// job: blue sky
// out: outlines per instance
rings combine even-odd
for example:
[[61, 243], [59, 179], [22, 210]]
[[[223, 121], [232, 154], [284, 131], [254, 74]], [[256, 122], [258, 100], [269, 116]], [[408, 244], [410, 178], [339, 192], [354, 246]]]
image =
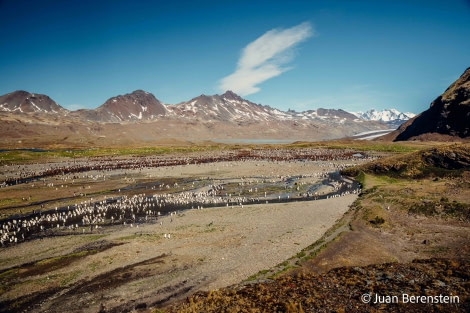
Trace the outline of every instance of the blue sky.
[[470, 4], [468, 0], [428, 1], [375, 0], [371, 1], [261, 1], [223, 1], [118, 1], [0, 0], [0, 94], [21, 90], [46, 94], [67, 109], [96, 108], [111, 97], [141, 89], [153, 93], [162, 103], [175, 104], [203, 94], [221, 94], [227, 89], [233, 90], [248, 100], [284, 110], [293, 109], [298, 111], [320, 108], [340, 108], [351, 111], [390, 108], [418, 113], [428, 108], [429, 104], [470, 66]]

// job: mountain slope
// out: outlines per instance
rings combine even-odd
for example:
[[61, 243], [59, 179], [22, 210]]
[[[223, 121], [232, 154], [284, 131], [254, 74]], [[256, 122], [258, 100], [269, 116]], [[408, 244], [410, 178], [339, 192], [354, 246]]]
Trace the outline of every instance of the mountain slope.
[[23, 113], [38, 113], [59, 114], [64, 115], [69, 112], [54, 101], [46, 95], [30, 93], [25, 91], [20, 90], [6, 94], [0, 97], [0, 111], [8, 112]]
[[222, 95], [218, 95], [210, 96], [204, 95], [194, 98], [189, 101], [178, 104], [174, 106], [168, 106], [168, 109], [176, 115], [180, 117], [192, 119], [224, 121], [232, 122], [255, 121], [262, 121], [273, 120], [273, 118], [266, 108], [262, 106], [243, 99], [231, 91], [228, 91]]
[[395, 131], [381, 139], [397, 141], [410, 140], [448, 140], [452, 138], [466, 138], [470, 137], [470, 68], [467, 68], [460, 78], [450, 85], [444, 93], [438, 97], [431, 103], [430, 108], [402, 125]]
[[166, 107], [152, 94], [141, 90], [137, 90], [131, 93], [110, 98], [102, 105], [96, 109], [92, 110], [79, 110], [73, 113], [77, 116], [81, 116], [87, 120], [102, 122], [115, 122], [138, 121], [152, 120], [166, 115], [167, 111]]

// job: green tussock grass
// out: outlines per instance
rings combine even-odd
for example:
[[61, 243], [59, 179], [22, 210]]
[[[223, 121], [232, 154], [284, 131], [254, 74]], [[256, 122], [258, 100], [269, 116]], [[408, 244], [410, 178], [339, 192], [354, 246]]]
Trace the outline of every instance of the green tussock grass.
[[23, 163], [27, 163], [39, 160], [53, 160], [59, 158], [80, 158], [106, 156], [137, 156], [160, 155], [174, 153], [183, 154], [196, 152], [226, 150], [226, 145], [212, 144], [207, 145], [175, 146], [141, 147], [133, 148], [121, 147], [123, 148], [101, 148], [79, 149], [70, 149], [40, 150], [35, 151], [27, 150], [12, 150], [0, 152], [0, 164]]
[[341, 171], [342, 174], [353, 177], [358, 177], [363, 180], [361, 172], [382, 176], [383, 180], [390, 179], [389, 183], [396, 183], [391, 179], [416, 179], [432, 177], [456, 177], [461, 176], [463, 172], [470, 169], [470, 144], [454, 144], [435, 147], [430, 149], [421, 150], [409, 153], [401, 154], [386, 158], [383, 158], [366, 164], [345, 169]]
[[153, 241], [164, 238], [163, 237], [163, 236], [159, 234], [144, 234], [137, 231], [135, 234], [130, 235], [117, 238], [116, 240], [123, 241], [134, 240], [149, 241]]
[[41, 266], [46, 267], [44, 266], [53, 267], [57, 265], [60, 265], [62, 262], [71, 261], [75, 259], [83, 257], [87, 255], [96, 253], [96, 250], [84, 250], [86, 251], [82, 251], [75, 253], [49, 258], [39, 261], [35, 263], [35, 266]]
[[298, 142], [287, 145], [285, 147], [300, 148], [313, 148], [336, 149], [349, 149], [358, 151], [369, 152], [381, 152], [402, 153], [418, 151], [424, 147], [429, 147], [429, 145], [424, 143], [402, 142], [397, 143], [395, 142], [387, 142], [387, 143], [363, 140], [354, 140], [343, 139], [339, 140], [335, 140], [316, 142]]
[[307, 148], [336, 149], [349, 149], [366, 152], [375, 152], [402, 153], [416, 151], [423, 148], [424, 143], [385, 143], [369, 141], [351, 140], [334, 140], [332, 141], [310, 142], [298, 142], [290, 144], [220, 144], [212, 142], [208, 142], [203, 144], [193, 144], [178, 146], [167, 145], [147, 147], [94, 148], [86, 149], [71, 149], [33, 150], [35, 151], [17, 149], [0, 152], [0, 164], [23, 163], [33, 162], [39, 160], [53, 160], [59, 158], [67, 158], [71, 159], [76, 158], [107, 156], [139, 156], [158, 155], [175, 153], [182, 154], [197, 152], [230, 150], [286, 148], [290, 149]]

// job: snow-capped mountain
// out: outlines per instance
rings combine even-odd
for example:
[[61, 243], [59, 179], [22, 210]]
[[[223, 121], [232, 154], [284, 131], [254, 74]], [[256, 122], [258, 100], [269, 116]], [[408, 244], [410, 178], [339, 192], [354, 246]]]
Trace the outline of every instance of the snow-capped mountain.
[[284, 111], [279, 110], [266, 105], [256, 104], [242, 98], [231, 91], [228, 91], [223, 94], [210, 96], [204, 95], [200, 96], [173, 106], [170, 105], [166, 107], [171, 113], [171, 115], [185, 118], [207, 120], [237, 122], [298, 121], [314, 121], [321, 122], [330, 121], [334, 123], [343, 123], [347, 120], [352, 121], [361, 121], [358, 117], [350, 113], [340, 109], [326, 109], [320, 108], [316, 110], [312, 110], [297, 112], [292, 110]]
[[26, 138], [33, 142], [49, 138], [67, 138], [72, 141], [92, 143], [106, 141], [112, 143], [134, 142], [154, 140], [164, 137], [200, 140], [247, 138], [258, 139], [322, 140], [349, 137], [362, 132], [388, 129], [387, 125], [381, 122], [364, 120], [341, 109], [320, 109], [297, 112], [293, 110], [283, 111], [268, 106], [253, 103], [229, 91], [221, 95], [202, 95], [185, 102], [177, 104], [162, 104], [153, 94], [140, 90], [110, 98], [102, 105], [95, 109], [69, 111], [64, 109], [44, 95], [31, 94], [23, 92], [12, 98], [9, 94], [0, 97], [0, 131], [6, 140], [16, 140]]
[[74, 112], [73, 115], [81, 116], [87, 120], [101, 122], [115, 122], [140, 121], [153, 120], [166, 115], [168, 109], [152, 94], [141, 90], [137, 90], [128, 94], [115, 96], [109, 99], [101, 106], [93, 110], [79, 110]]
[[416, 114], [408, 112], [404, 113], [399, 111], [395, 109], [385, 109], [380, 111], [374, 110], [376, 109], [372, 109], [365, 112], [352, 113], [363, 120], [373, 121], [377, 121], [385, 123], [394, 128], [396, 128], [403, 123], [408, 120], [414, 117]]
[[16, 91], [0, 96], [0, 111], [7, 112], [20, 113], [40, 113], [55, 114], [66, 115], [69, 111], [65, 109], [59, 105], [49, 97], [45, 95], [39, 94], [30, 93], [25, 91], [19, 90], [21, 91]]
[[173, 105], [164, 105], [152, 94], [139, 89], [134, 92], [109, 98], [105, 103], [95, 109], [83, 109], [75, 111], [68, 111], [56, 103], [46, 95], [34, 94], [23, 91], [18, 91], [0, 96], [0, 111], [9, 112], [17, 114], [28, 113], [58, 113], [62, 116], [66, 115], [79, 120], [103, 123], [113, 123], [147, 121], [157, 121], [163, 118], [175, 120], [179, 119], [206, 122], [212, 121], [217, 122], [243, 123], [272, 122], [295, 122], [299, 125], [310, 122], [325, 126], [332, 125], [341, 125], [346, 122], [360, 123], [365, 120], [385, 122], [390, 120], [394, 117], [404, 115], [379, 115], [374, 109], [360, 115], [347, 112], [341, 109], [325, 109], [321, 108], [299, 112], [292, 110], [284, 111], [265, 105], [256, 104], [240, 97], [232, 91], [228, 91], [221, 95], [202, 95], [185, 102]]
[[276, 117], [271, 108], [253, 103], [240, 97], [231, 91], [228, 91], [223, 94], [210, 96], [202, 95], [185, 102], [180, 103], [176, 105], [168, 105], [167, 108], [171, 113], [170, 114], [181, 118], [196, 119], [207, 121], [226, 121], [233, 122], [256, 121], [269, 121]]

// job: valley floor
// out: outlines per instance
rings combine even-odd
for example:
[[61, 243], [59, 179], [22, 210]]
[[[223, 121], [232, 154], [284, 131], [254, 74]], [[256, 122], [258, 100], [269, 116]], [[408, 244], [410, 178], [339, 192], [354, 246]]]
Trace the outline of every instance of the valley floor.
[[[328, 174], [355, 164], [368, 164], [369, 158], [350, 159], [351, 151], [320, 152], [327, 160], [307, 160], [291, 155], [291, 159], [285, 159], [286, 151], [266, 150], [258, 153], [264, 154], [266, 159], [208, 162], [211, 153], [203, 153], [203, 162], [192, 164], [187, 154], [184, 165], [146, 167], [142, 157], [130, 158], [139, 167], [132, 169], [89, 170], [85, 174], [63, 173], [46, 177], [41, 181], [21, 183], [0, 188], [0, 211], [5, 225], [19, 209], [33, 217], [44, 204], [46, 209], [69, 206], [74, 202], [105, 204], [111, 198], [149, 194], [165, 199], [189, 191], [209, 195], [209, 199], [220, 197], [226, 204], [216, 207], [194, 205], [192, 209], [169, 211], [143, 222], [139, 217], [110, 224], [109, 219], [90, 228], [86, 224], [71, 229], [60, 226], [0, 248], [0, 312], [121, 312], [125, 311], [160, 312], [280, 311], [285, 312], [379, 312], [386, 311], [409, 312], [464, 312], [470, 309], [469, 261], [470, 177], [465, 170], [455, 176], [404, 179], [366, 173], [361, 179], [365, 187], [359, 196], [352, 180]], [[401, 297], [405, 294], [413, 296], [459, 296], [459, 303], [418, 304], [400, 303], [364, 303], [363, 295]], [[3, 175], [17, 179], [53, 164], [32, 163], [3, 166]], [[126, 164], [125, 158], [89, 158], [94, 164], [109, 165]], [[62, 163], [74, 166], [84, 160]], [[247, 151], [239, 151], [237, 156], [248, 156]], [[246, 200], [250, 197], [256, 200], [257, 205]], [[318, 150], [305, 151], [309, 155]]]
[[[233, 197], [247, 198], [251, 196], [262, 199], [256, 204], [234, 202], [218, 207], [196, 206], [192, 209], [167, 213], [145, 222], [128, 222], [94, 228], [83, 225], [71, 229], [67, 226], [54, 227], [15, 243], [6, 243], [0, 250], [0, 312], [17, 311], [40, 312], [96, 312], [100, 311], [118, 312], [130, 309], [166, 306], [196, 292], [229, 286], [244, 280], [264, 269], [276, 266], [318, 239], [343, 216], [357, 195], [352, 193], [328, 197], [338, 191], [338, 183], [327, 176], [353, 161], [339, 159], [328, 161], [236, 161], [105, 171], [90, 170], [87, 174], [60, 174], [35, 181], [0, 187], [1, 212], [7, 217], [21, 209], [23, 213], [57, 207], [72, 206], [72, 202], [95, 203], [126, 194], [174, 194], [191, 187], [195, 193], [207, 192], [213, 184], [225, 185], [224, 193], [233, 193]], [[20, 166], [24, 173], [35, 173], [45, 169], [37, 162]], [[309, 190], [318, 195], [318, 200], [298, 198], [298, 193], [306, 194]], [[16, 175], [14, 166], [4, 166], [3, 171], [6, 176]], [[61, 163], [70, 166], [78, 164], [80, 160]], [[296, 196], [299, 201], [292, 201]]]
[[[1, 250], [2, 263], [28, 263], [35, 259], [49, 255], [51, 250], [56, 254], [67, 255], [86, 248], [97, 249], [96, 242], [109, 248], [83, 257], [65, 266], [61, 265], [23, 280], [22, 287], [5, 291], [2, 295], [3, 300], [19, 297], [27, 297], [31, 293], [55, 291], [28, 308], [29, 312], [98, 312], [101, 304], [108, 309], [122, 310], [126, 308], [133, 308], [140, 303], [150, 306], [167, 305], [169, 301], [183, 299], [196, 291], [216, 289], [235, 284], [262, 270], [277, 265], [315, 241], [343, 215], [356, 196], [351, 195], [340, 198], [303, 202], [251, 205], [185, 211], [179, 215], [167, 216], [161, 219], [162, 224], [143, 224], [138, 227], [118, 226], [98, 232], [94, 235], [46, 238], [40, 241], [33, 241]], [[171, 239], [163, 238], [170, 233]], [[67, 284], [68, 279], [73, 284]]]

